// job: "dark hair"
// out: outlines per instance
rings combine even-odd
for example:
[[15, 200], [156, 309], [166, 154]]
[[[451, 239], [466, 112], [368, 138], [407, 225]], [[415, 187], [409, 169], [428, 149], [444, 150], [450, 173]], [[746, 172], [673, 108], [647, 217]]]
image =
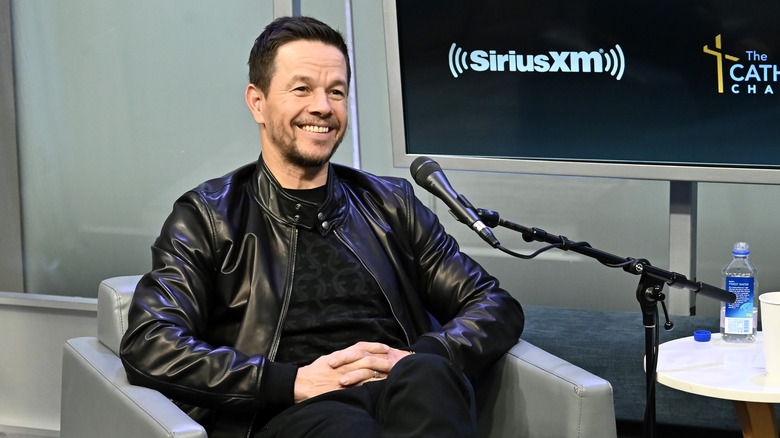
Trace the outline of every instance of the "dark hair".
[[271, 79], [275, 72], [275, 64], [277, 51], [283, 44], [301, 40], [320, 42], [338, 48], [344, 56], [347, 70], [347, 80], [350, 81], [351, 73], [348, 50], [343, 37], [340, 33], [321, 21], [310, 17], [302, 17], [280, 17], [268, 25], [255, 41], [249, 57], [249, 82], [257, 86], [266, 96], [269, 90]]

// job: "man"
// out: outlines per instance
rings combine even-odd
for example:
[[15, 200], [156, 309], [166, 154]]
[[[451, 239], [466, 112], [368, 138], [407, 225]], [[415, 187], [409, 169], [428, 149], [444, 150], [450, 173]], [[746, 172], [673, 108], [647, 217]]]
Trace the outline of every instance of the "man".
[[380, 436], [436, 437], [475, 436], [473, 393], [468, 381], [506, 352], [520, 337], [524, 320], [521, 306], [475, 262], [463, 254], [432, 213], [415, 198], [410, 183], [398, 178], [381, 178], [328, 162], [345, 134], [350, 73], [347, 48], [340, 34], [316, 19], [298, 17], [277, 19], [258, 37], [250, 55], [250, 82], [245, 100], [261, 130], [261, 159], [226, 176], [205, 183], [179, 198], [153, 247], [153, 270], [142, 278], [135, 293], [121, 355], [131, 382], [160, 390], [207, 428], [210, 437], [281, 436], [287, 437]]

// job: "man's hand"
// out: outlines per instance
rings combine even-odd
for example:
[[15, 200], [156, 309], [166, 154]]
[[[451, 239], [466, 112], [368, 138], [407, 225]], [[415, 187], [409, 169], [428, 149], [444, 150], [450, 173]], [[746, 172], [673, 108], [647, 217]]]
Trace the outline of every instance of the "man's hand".
[[299, 368], [295, 382], [294, 399], [296, 403], [324, 393], [353, 386], [358, 386], [368, 381], [385, 378], [395, 364], [411, 352], [391, 348], [385, 344], [368, 342], [360, 342], [352, 346], [319, 358], [309, 365]]

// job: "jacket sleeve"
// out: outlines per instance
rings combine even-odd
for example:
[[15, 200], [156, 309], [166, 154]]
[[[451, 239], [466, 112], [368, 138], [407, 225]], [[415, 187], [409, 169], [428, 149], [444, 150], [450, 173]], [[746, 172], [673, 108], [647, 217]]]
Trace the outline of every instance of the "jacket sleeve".
[[209, 343], [208, 322], [212, 293], [218, 266], [214, 227], [208, 208], [196, 192], [189, 192], [177, 201], [152, 249], [153, 268], [139, 282], [130, 307], [128, 327], [122, 341], [120, 355], [131, 383], [151, 387], [180, 402], [200, 407], [252, 411], [292, 405], [292, 390], [297, 368], [291, 365], [273, 363], [261, 355], [248, 356], [235, 349]]
[[500, 287], [499, 281], [488, 273], [474, 260], [460, 251], [459, 246], [453, 237], [447, 234], [435, 214], [418, 200], [409, 187], [409, 223], [414, 254], [418, 266], [417, 281], [418, 291], [429, 312], [442, 325], [438, 329], [421, 337], [412, 348], [417, 351], [441, 352], [443, 347], [450, 359], [459, 364], [467, 375], [474, 376], [491, 364], [517, 343], [524, 327], [524, 315], [521, 305], [506, 291]]

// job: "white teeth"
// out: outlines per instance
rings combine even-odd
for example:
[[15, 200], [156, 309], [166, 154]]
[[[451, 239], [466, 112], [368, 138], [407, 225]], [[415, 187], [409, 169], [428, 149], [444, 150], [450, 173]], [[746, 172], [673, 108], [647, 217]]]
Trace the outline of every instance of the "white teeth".
[[328, 127], [324, 127], [311, 125], [306, 125], [301, 127], [301, 130], [302, 129], [309, 132], [322, 133], [326, 133], [330, 130], [329, 129]]

